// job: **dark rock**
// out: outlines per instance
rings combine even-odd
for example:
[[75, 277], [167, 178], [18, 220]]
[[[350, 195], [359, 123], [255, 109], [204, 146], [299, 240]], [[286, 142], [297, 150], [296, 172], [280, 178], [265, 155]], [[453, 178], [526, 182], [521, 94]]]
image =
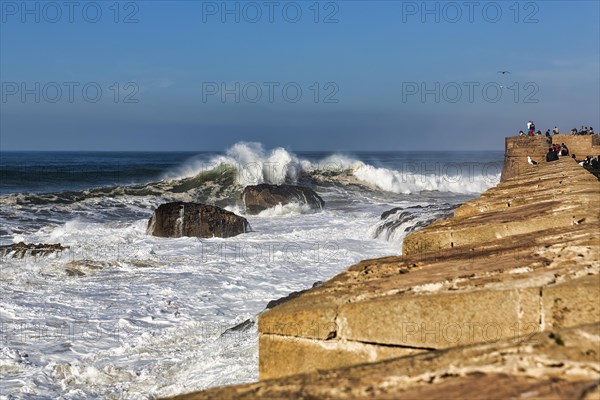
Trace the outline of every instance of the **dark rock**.
[[267, 310], [273, 308], [278, 305], [282, 304], [286, 302], [294, 299], [298, 297], [303, 293], [311, 289], [306, 289], [304, 290], [292, 292], [286, 296], [278, 299], [269, 301], [266, 307]]
[[237, 332], [242, 332], [247, 330], [255, 324], [255, 323], [252, 319], [248, 319], [233, 327], [229, 328], [222, 333], [221, 336], [234, 333]]
[[390, 210], [383, 212], [380, 219], [383, 220], [387, 219], [390, 216], [397, 213], [405, 210], [406, 209], [422, 209], [423, 207], [424, 206], [417, 205], [416, 206], [412, 206], [407, 208], [399, 207], [394, 208]]
[[0, 246], [0, 257], [22, 258], [26, 256], [47, 256], [53, 253], [59, 253], [69, 248], [67, 246], [63, 246], [59, 243], [53, 244], [27, 244], [23, 242], [20, 242], [15, 244]]
[[242, 193], [242, 198], [246, 207], [247, 214], [257, 214], [266, 209], [271, 208], [280, 204], [284, 205], [292, 202], [303, 204], [307, 204], [310, 208], [317, 209], [322, 209], [324, 205], [323, 199], [315, 192], [311, 189], [307, 187], [291, 185], [281, 185], [259, 184], [260, 185], [247, 186]]
[[147, 233], [154, 236], [163, 237], [200, 237], [204, 238], [217, 237], [225, 238], [235, 236], [249, 231], [249, 225], [246, 219], [235, 214], [215, 206], [197, 203], [175, 202], [160, 205], [155, 211], [148, 223]]
[[99, 270], [105, 267], [110, 265], [110, 263], [103, 261], [97, 261], [85, 259], [77, 260], [71, 261], [65, 264], [65, 268], [73, 269], [78, 270], [84, 269], [95, 270]]
[[373, 237], [388, 240], [394, 239], [396, 230], [403, 229], [399, 232], [401, 235], [413, 232], [430, 224], [437, 219], [448, 217], [457, 206], [445, 204], [446, 205], [429, 205], [424, 207], [419, 205], [408, 207], [397, 207], [385, 212], [381, 214], [381, 221], [376, 225]]
[[85, 276], [85, 273], [79, 270], [70, 268], [65, 268], [65, 271], [68, 276]]
[[[306, 289], [304, 290], [292, 292], [286, 296], [278, 299], [269, 301], [266, 307], [267, 310], [291, 300], [292, 300], [298, 297], [302, 294], [312, 289]], [[322, 281], [318, 281], [313, 284], [312, 288], [315, 288], [322, 285], [323, 283]]]

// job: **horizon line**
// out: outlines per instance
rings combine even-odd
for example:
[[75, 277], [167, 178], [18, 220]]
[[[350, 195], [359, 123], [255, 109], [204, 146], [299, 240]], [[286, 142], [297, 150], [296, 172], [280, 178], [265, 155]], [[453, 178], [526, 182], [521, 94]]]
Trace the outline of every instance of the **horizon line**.
[[[217, 153], [226, 151], [228, 149], [214, 150], [88, 150], [84, 149], [70, 150], [39, 150], [17, 149], [11, 149], [7, 150], [0, 150], [0, 153], [24, 153], [28, 152], [33, 153], [73, 153], [77, 152], [96, 153]], [[349, 149], [341, 150], [336, 149], [324, 150], [288, 149], [284, 147], [287, 151], [298, 152], [331, 153], [332, 152], [358, 152], [362, 153], [367, 152], [385, 153], [394, 152], [502, 152], [505, 150], [493, 149], [467, 150], [450, 150], [446, 149], [442, 150], [437, 149], [429, 150], [416, 149], [396, 150], [353, 150]]]

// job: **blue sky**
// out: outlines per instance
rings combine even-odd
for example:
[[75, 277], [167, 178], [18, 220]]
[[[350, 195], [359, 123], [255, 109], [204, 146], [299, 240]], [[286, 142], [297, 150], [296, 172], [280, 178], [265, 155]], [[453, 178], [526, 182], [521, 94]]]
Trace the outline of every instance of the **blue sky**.
[[240, 141], [259, 141], [267, 147], [281, 146], [295, 150], [502, 150], [505, 136], [519, 132], [531, 118], [541, 130], [557, 126], [564, 131], [582, 124], [600, 130], [600, 10], [598, 1], [472, 2], [470, 7], [464, 2], [348, 1], [203, 2], [199, 1], [76, 2], [69, 8], [62, 2], [19, 2], [1, 0], [0, 31], [0, 148], [4, 150], [220, 150]]

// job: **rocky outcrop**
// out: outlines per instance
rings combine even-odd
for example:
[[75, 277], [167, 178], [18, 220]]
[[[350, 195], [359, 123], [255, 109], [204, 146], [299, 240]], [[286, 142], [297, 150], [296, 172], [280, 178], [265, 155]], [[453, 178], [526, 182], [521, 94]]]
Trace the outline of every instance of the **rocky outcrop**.
[[324, 201], [318, 194], [308, 187], [289, 185], [280, 185], [260, 184], [258, 185], [248, 186], [243, 190], [242, 197], [248, 214], [257, 214], [264, 210], [277, 206], [278, 204], [285, 205], [289, 203], [295, 203], [308, 205], [311, 209], [322, 209], [324, 205]]
[[191, 399], [227, 398], [431, 398], [516, 397], [594, 399], [599, 395], [600, 361], [600, 182], [569, 157], [552, 163], [543, 163], [510, 179], [456, 209], [452, 218], [437, 221], [404, 239], [403, 255], [362, 261], [325, 283], [261, 314], [259, 318], [259, 376], [262, 382], [208, 391], [187, 397]]
[[231, 212], [227, 211], [215, 206], [196, 203], [176, 202], [161, 205], [157, 208], [148, 223], [147, 233], [154, 236], [163, 237], [183, 237], [181, 236], [208, 238], [213, 237], [220, 237], [225, 238], [235, 236], [249, 231], [249, 225], [246, 219]]

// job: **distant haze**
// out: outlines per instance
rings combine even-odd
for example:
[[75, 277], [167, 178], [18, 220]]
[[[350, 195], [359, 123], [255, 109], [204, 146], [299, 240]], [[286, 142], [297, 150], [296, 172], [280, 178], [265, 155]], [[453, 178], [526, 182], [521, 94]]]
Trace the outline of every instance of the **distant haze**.
[[505, 136], [515, 134], [531, 119], [542, 132], [557, 125], [562, 132], [585, 125], [600, 131], [600, 2], [594, 1], [483, 2], [467, 7], [464, 2], [347, 1], [331, 2], [253, 2], [150, 1], [128, 2], [80, 2], [71, 8], [61, 2], [1, 2], [0, 36], [0, 150], [222, 150], [239, 141], [262, 142], [266, 148], [281, 146], [293, 150], [502, 150]]

